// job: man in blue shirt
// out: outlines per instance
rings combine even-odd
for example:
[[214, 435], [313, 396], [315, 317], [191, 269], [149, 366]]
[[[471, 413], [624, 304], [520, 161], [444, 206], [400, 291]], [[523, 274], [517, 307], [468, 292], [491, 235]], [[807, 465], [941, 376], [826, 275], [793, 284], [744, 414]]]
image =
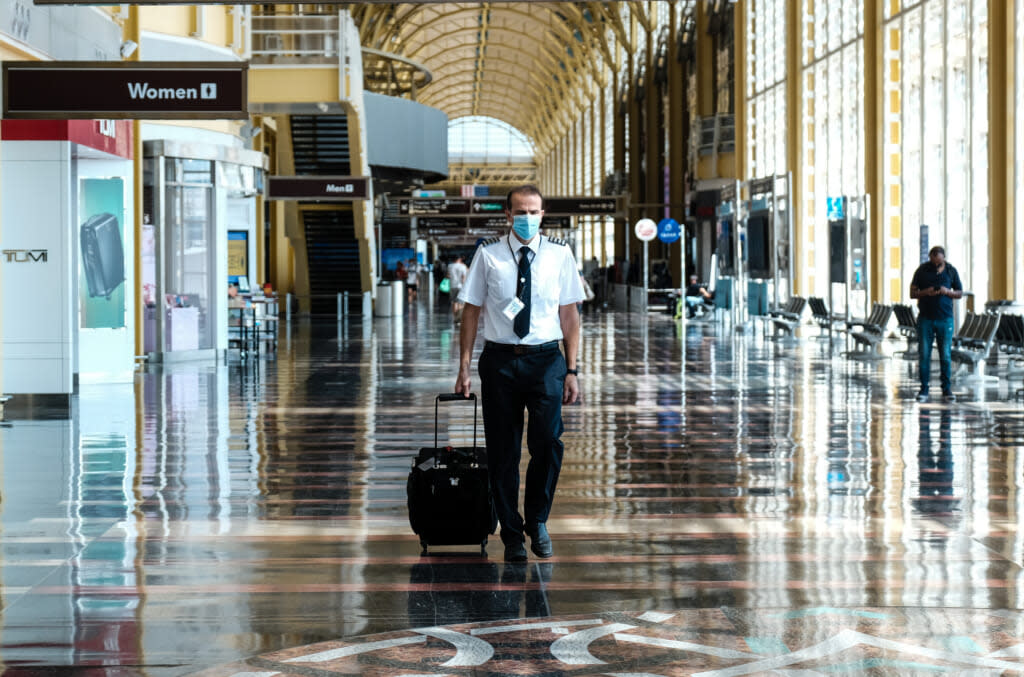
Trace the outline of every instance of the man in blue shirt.
[[954, 330], [953, 301], [962, 297], [962, 284], [957, 270], [945, 261], [944, 247], [937, 246], [930, 249], [928, 261], [921, 264], [914, 274], [910, 288], [910, 297], [918, 301], [919, 312], [918, 323], [918, 333], [920, 345], [920, 358], [919, 367], [921, 388], [917, 398], [921, 402], [927, 402], [929, 398], [930, 367], [933, 341], [938, 340], [942, 391], [945, 402], [952, 402], [956, 400], [951, 390], [951, 349]]

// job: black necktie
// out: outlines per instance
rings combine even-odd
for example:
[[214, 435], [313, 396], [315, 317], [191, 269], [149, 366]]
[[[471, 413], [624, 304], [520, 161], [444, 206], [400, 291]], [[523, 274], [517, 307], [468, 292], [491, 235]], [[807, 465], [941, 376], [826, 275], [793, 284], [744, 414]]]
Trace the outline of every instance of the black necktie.
[[530, 323], [531, 288], [530, 259], [531, 250], [527, 247], [520, 248], [519, 273], [517, 287], [517, 297], [523, 302], [524, 306], [514, 319], [514, 331], [518, 337], [523, 338], [529, 333]]

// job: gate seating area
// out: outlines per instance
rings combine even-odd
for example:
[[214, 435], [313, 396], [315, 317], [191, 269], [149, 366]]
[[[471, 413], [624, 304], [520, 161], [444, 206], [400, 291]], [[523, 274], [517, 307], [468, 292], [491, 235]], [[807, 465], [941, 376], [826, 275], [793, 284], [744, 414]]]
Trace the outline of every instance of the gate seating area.
[[[873, 303], [869, 316], [863, 319], [847, 320], [831, 313], [824, 298], [815, 296], [804, 298], [794, 296], [785, 306], [760, 317], [776, 329], [773, 338], [794, 337], [803, 319], [803, 308], [810, 307], [810, 319], [820, 330], [814, 339], [828, 339], [833, 331], [846, 334], [854, 347], [841, 354], [855, 360], [873, 361], [885, 359], [890, 351], [884, 349], [886, 340], [900, 338], [906, 341], [905, 349], [890, 352], [910, 362], [920, 359], [920, 336], [917, 310], [912, 304], [891, 304]], [[999, 312], [999, 304], [1010, 306], [1010, 302], [989, 302], [984, 313], [966, 311], [966, 316], [954, 336], [951, 358], [956, 366], [954, 377], [971, 381], [998, 380], [999, 376], [985, 374], [986, 364], [994, 352], [1005, 355], [1007, 366], [999, 371], [1016, 381], [1024, 370], [1024, 315]], [[1024, 387], [1015, 389], [1017, 399], [1024, 398]]]

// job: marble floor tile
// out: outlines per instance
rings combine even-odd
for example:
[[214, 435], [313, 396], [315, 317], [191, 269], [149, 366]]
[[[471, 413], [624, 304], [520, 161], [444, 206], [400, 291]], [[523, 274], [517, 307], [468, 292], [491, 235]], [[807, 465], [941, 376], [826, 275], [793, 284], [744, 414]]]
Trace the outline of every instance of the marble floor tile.
[[[1024, 403], [1013, 397], [1020, 377], [980, 386], [956, 383], [957, 404], [917, 404], [915, 365], [897, 358], [869, 364], [843, 358], [844, 345], [812, 340], [813, 327], [794, 343], [712, 322], [679, 326], [667, 316], [601, 312], [584, 316], [580, 363], [583, 403], [565, 408], [565, 459], [549, 527], [556, 555], [550, 560], [505, 565], [497, 536], [482, 557], [470, 547], [437, 548], [424, 558], [406, 514], [406, 478], [417, 449], [434, 444], [435, 394], [452, 390], [458, 363], [458, 335], [449, 317], [422, 300], [402, 317], [347, 322], [299, 319], [283, 330], [273, 360], [150, 367], [128, 385], [81, 386], [71, 419], [14, 420], [0, 428], [0, 662], [6, 675], [120, 675], [228, 677], [294, 675], [633, 675], [1024, 674]], [[474, 436], [471, 408], [440, 408], [440, 444], [471, 445]]]

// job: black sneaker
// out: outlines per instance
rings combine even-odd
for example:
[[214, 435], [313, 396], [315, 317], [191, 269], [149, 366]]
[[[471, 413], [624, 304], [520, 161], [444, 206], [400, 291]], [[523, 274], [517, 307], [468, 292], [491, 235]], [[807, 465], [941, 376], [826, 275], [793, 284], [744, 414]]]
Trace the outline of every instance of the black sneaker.
[[957, 398], [956, 398], [955, 394], [950, 391], [944, 391], [943, 394], [943, 401], [947, 403], [951, 403], [956, 402]]
[[918, 394], [916, 400], [923, 403], [929, 401], [929, 394], [927, 390], [921, 390]]

